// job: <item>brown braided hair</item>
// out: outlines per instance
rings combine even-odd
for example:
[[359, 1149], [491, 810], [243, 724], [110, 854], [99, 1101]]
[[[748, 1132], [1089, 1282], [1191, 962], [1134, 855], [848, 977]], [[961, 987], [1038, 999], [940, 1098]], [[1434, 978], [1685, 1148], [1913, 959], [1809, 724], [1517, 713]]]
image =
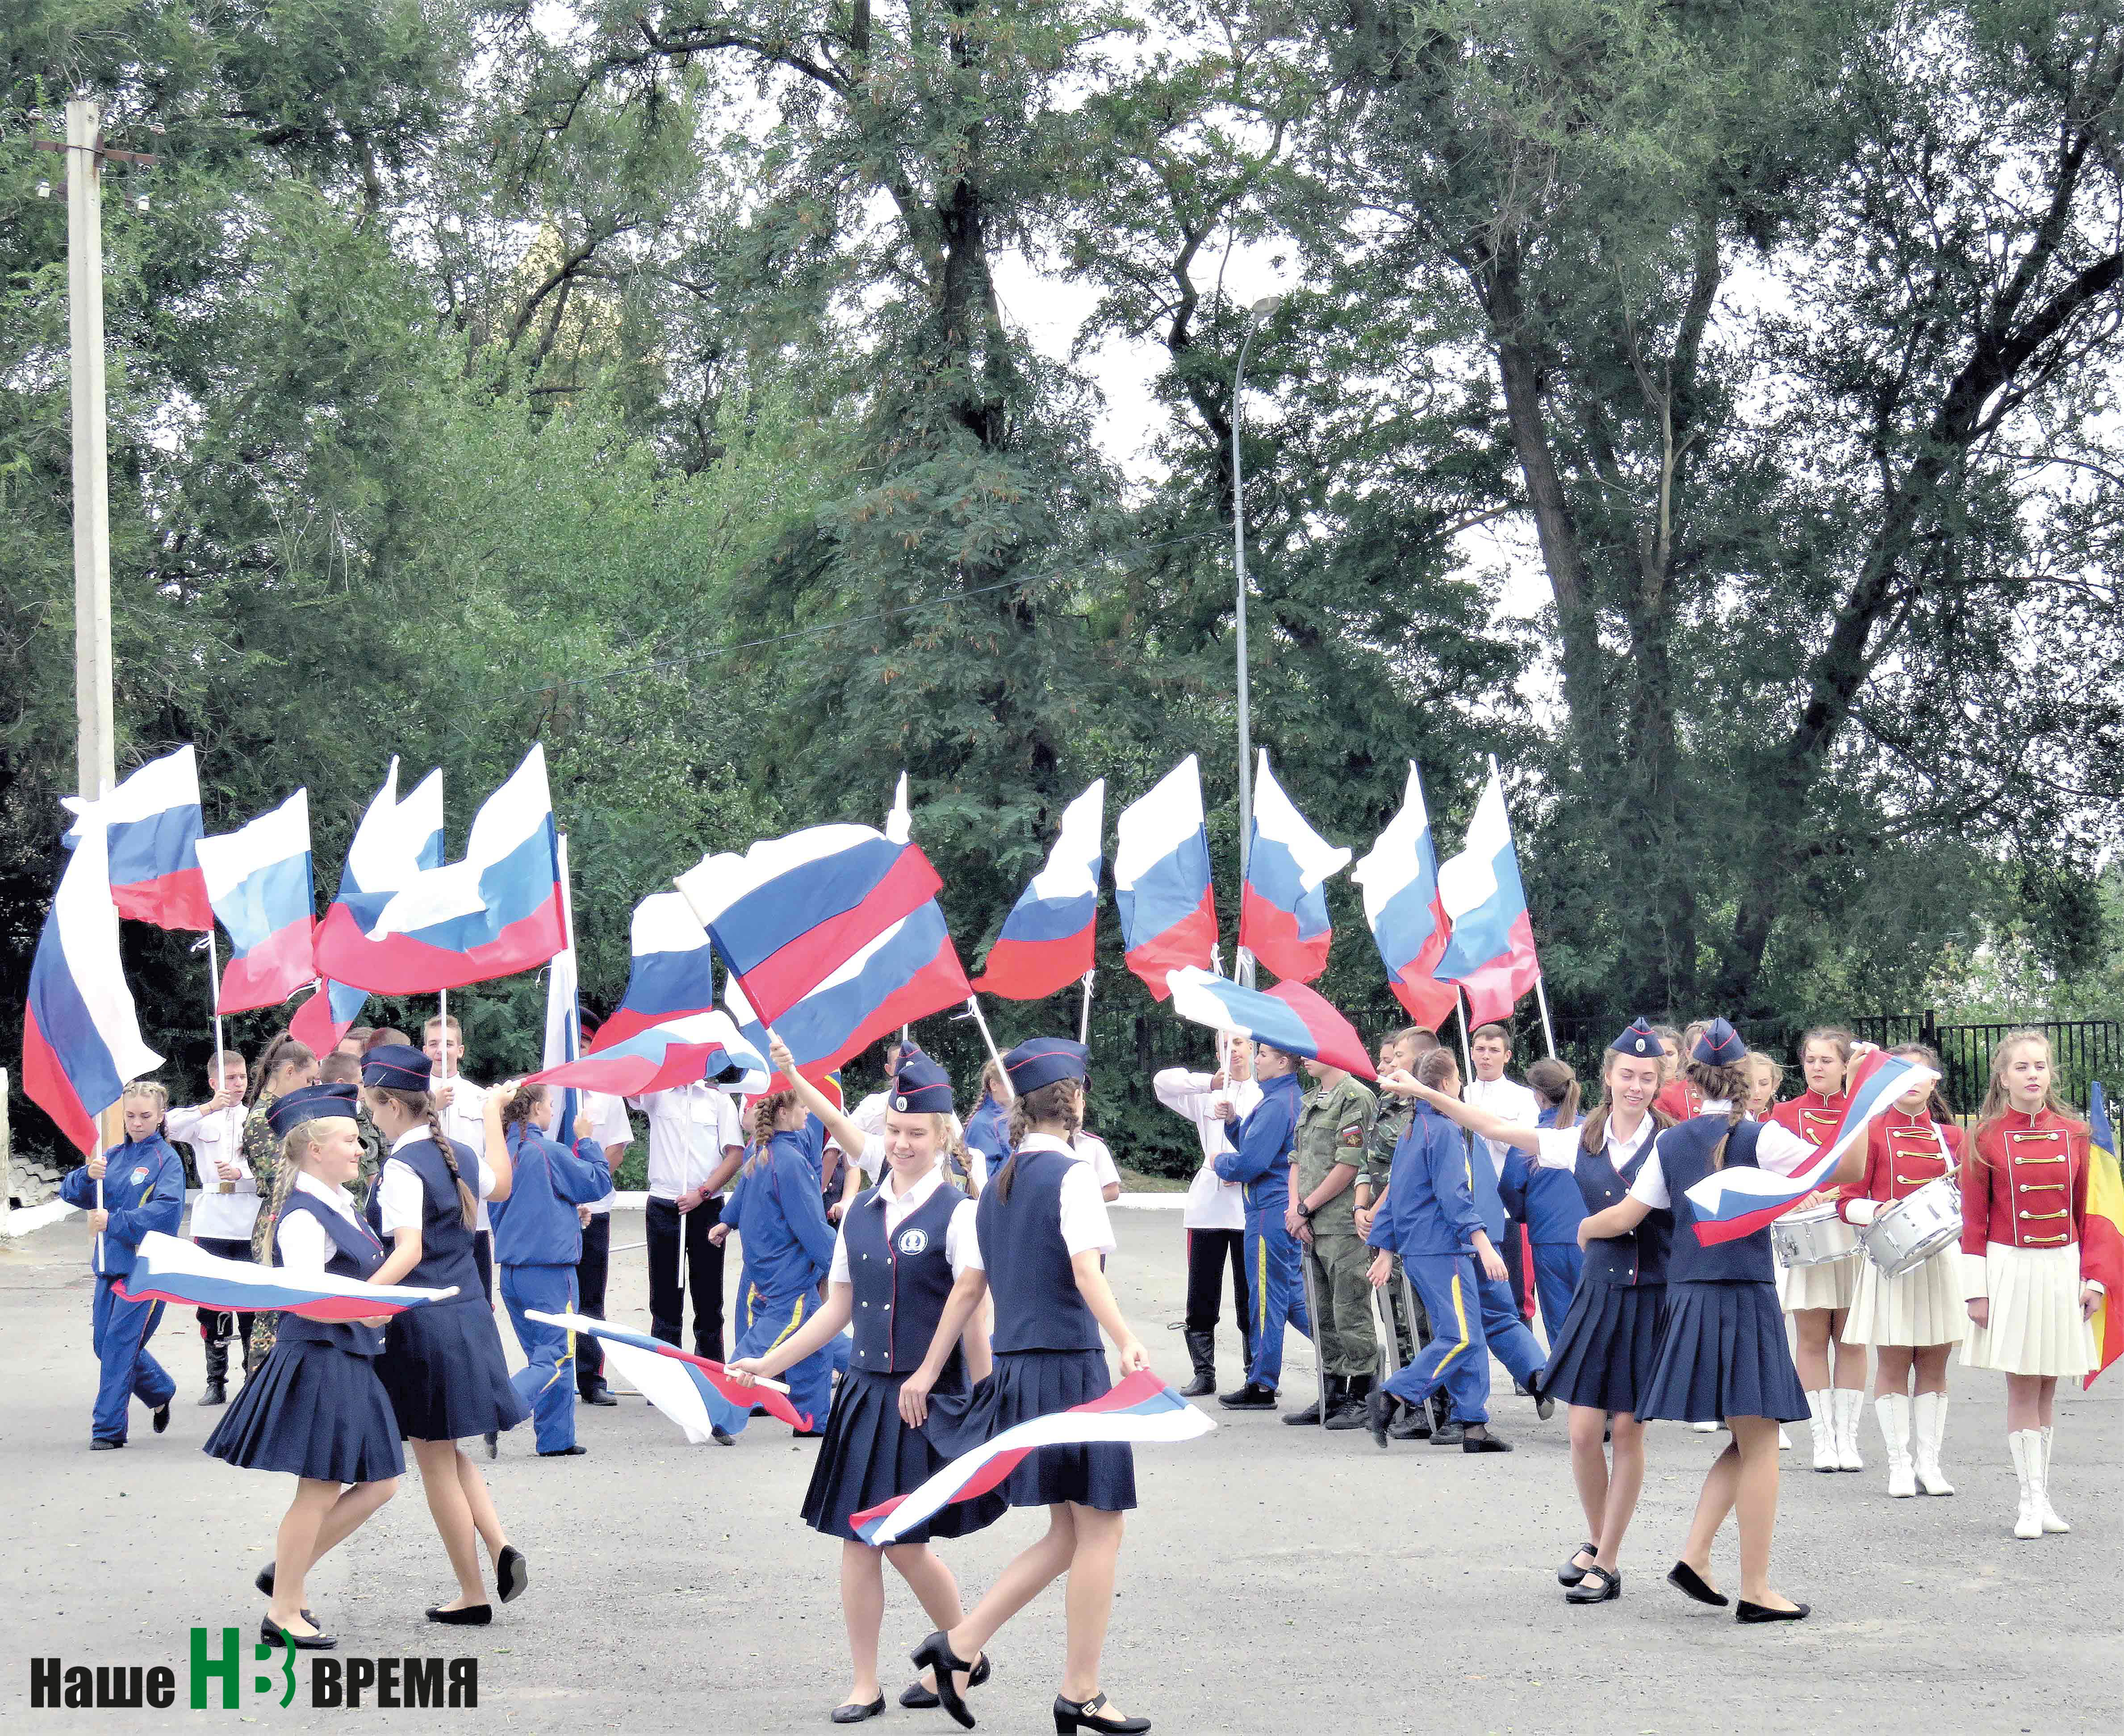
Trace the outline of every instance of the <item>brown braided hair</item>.
[[391, 1102], [409, 1114], [426, 1120], [430, 1136], [442, 1155], [459, 1198], [461, 1221], [467, 1230], [472, 1228], [477, 1220], [477, 1198], [461, 1173], [453, 1145], [444, 1131], [434, 1094], [428, 1091], [411, 1091], [374, 1084], [365, 1088], [378, 1097]]
[[1074, 1078], [1055, 1080], [1014, 1099], [1008, 1125], [1011, 1153], [991, 1181], [999, 1202], [1007, 1202], [1013, 1182], [1017, 1149], [1036, 1123], [1058, 1122], [1064, 1123], [1067, 1135], [1073, 1136], [1083, 1125], [1082, 1080]]
[[1685, 1063], [1684, 1077], [1702, 1092], [1706, 1101], [1723, 1100], [1727, 1102], [1727, 1133], [1722, 1135], [1709, 1156], [1708, 1170], [1714, 1173], [1722, 1169], [1731, 1130], [1744, 1118], [1748, 1090], [1748, 1078], [1744, 1061], [1721, 1066], [1690, 1059]]
[[500, 1119], [505, 1134], [516, 1127], [538, 1125], [534, 1109], [541, 1117], [547, 1105], [547, 1088], [541, 1084], [524, 1084], [502, 1106]]

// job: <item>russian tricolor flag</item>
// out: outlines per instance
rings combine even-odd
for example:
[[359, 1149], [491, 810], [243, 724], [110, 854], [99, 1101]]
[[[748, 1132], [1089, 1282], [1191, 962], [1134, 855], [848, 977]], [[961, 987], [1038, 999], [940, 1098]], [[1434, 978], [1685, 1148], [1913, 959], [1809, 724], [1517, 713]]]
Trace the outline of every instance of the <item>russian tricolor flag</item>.
[[1362, 890], [1366, 917], [1394, 995], [1416, 1022], [1435, 1032], [1457, 1007], [1457, 991], [1432, 976], [1448, 945], [1450, 922], [1438, 892], [1438, 869], [1418, 769], [1411, 760], [1403, 804], [1365, 857], [1352, 869], [1351, 878]]
[[675, 882], [765, 1025], [776, 1026], [784, 1013], [941, 890], [941, 881], [919, 848], [863, 826], [839, 824], [815, 827], [754, 844], [743, 857], [726, 853], [708, 857]]
[[730, 1014], [712, 1008], [637, 1029], [615, 1043], [604, 1044], [600, 1029], [599, 1047], [579, 1058], [548, 1066], [527, 1080], [572, 1089], [597, 1091], [616, 1096], [633, 1096], [707, 1080], [736, 1084], [739, 1073], [764, 1072], [767, 1059], [743, 1039]]
[[1449, 943], [1432, 971], [1436, 981], [1458, 984], [1468, 996], [1469, 1017], [1476, 1023], [1508, 1019], [1517, 1000], [1535, 986], [1539, 969], [1500, 776], [1492, 760], [1489, 779], [1471, 821], [1464, 848], [1439, 870], [1439, 897], [1451, 924]]
[[108, 878], [105, 813], [101, 802], [82, 805], [71, 835], [73, 845], [47, 915], [32, 962], [24, 1023], [23, 1087], [71, 1141], [87, 1155], [99, 1143], [96, 1117], [118, 1101], [127, 1082], [157, 1068], [162, 1058], [145, 1046], [119, 956], [119, 917]]
[[515, 772], [483, 803], [474, 818], [462, 859], [421, 871], [389, 897], [367, 930], [369, 946], [353, 961], [356, 975], [335, 966], [332, 976], [375, 993], [394, 995], [431, 992], [511, 975], [543, 965], [566, 945], [565, 903], [559, 869], [557, 839], [542, 745], [535, 742]]
[[372, 972], [377, 944], [369, 939], [367, 930], [393, 896], [425, 870], [439, 868], [443, 861], [443, 797], [440, 770], [433, 770], [402, 802], [397, 796], [399, 760], [392, 757], [385, 781], [364, 814], [350, 840], [336, 895], [315, 931], [313, 949], [318, 971], [325, 979], [319, 993], [306, 1001], [291, 1024], [291, 1033], [320, 1055], [329, 1051], [359, 1014], [369, 990], [353, 985]]
[[1102, 778], [1069, 805], [1062, 816], [1060, 834], [1045, 865], [1016, 901], [987, 957], [984, 974], [972, 985], [976, 990], [1013, 1000], [1036, 1000], [1055, 994], [1093, 970], [1102, 849], [1104, 781]]
[[590, 1316], [526, 1310], [528, 1318], [599, 1340], [614, 1370], [679, 1426], [694, 1445], [706, 1443], [717, 1426], [730, 1435], [743, 1431], [754, 1405], [801, 1431], [809, 1432], [814, 1424], [809, 1413], [797, 1413], [782, 1389], [764, 1384], [743, 1386], [731, 1378], [724, 1364], [683, 1351], [677, 1347]]
[[848, 957], [801, 1000], [770, 1022], [773, 1033], [782, 1037], [807, 1079], [831, 1070], [898, 1028], [947, 1008], [962, 1005], [973, 994], [946, 927], [940, 907], [933, 900], [924, 903]]
[[[138, 767], [96, 804], [105, 816], [110, 895], [120, 915], [174, 930], [206, 932], [214, 921], [196, 851], [204, 830], [195, 750], [189, 744], [174, 752]], [[81, 814], [89, 804], [68, 797], [63, 805]]]
[[457, 1287], [434, 1288], [375, 1284], [322, 1273], [298, 1276], [279, 1267], [215, 1257], [190, 1241], [155, 1231], [142, 1237], [130, 1273], [118, 1285], [119, 1293], [128, 1301], [153, 1301], [219, 1311], [278, 1310], [322, 1321], [345, 1321], [390, 1315], [457, 1296]]
[[283, 804], [233, 833], [200, 840], [196, 851], [214, 913], [230, 937], [230, 956], [219, 986], [219, 1010], [231, 1014], [279, 1004], [317, 976], [311, 937], [315, 925], [310, 831], [306, 788], [298, 790]]
[[1246, 1035], [1293, 1055], [1314, 1059], [1368, 1080], [1377, 1077], [1374, 1065], [1360, 1036], [1341, 1014], [1314, 990], [1302, 984], [1285, 981], [1266, 990], [1251, 990], [1208, 971], [1192, 968], [1170, 972], [1168, 986], [1177, 1014], [1218, 1031]]
[[1258, 753], [1238, 944], [1282, 978], [1308, 983], [1318, 976], [1326, 966], [1332, 936], [1324, 892], [1325, 882], [1351, 862], [1351, 850], [1330, 845], [1305, 821], [1273, 774], [1266, 748]]
[[1846, 1146], [1907, 1092], [1938, 1081], [1938, 1073], [1913, 1061], [1873, 1049], [1862, 1056], [1849, 1082], [1846, 1107], [1837, 1130], [1817, 1148], [1817, 1155], [1788, 1176], [1753, 1167], [1734, 1167], [1713, 1172], [1686, 1190], [1699, 1215], [1695, 1229], [1700, 1243], [1708, 1246], [1737, 1240], [1759, 1231], [1820, 1188]]
[[1126, 962], [1158, 1001], [1168, 998], [1167, 976], [1172, 971], [1211, 966], [1218, 934], [1198, 764], [1191, 754], [1148, 793], [1123, 810], [1118, 818], [1115, 870], [1116, 901], [1122, 928]]
[[623, 1000], [593, 1039], [593, 1052], [608, 1048], [648, 1028], [713, 1009], [716, 999], [710, 938], [684, 896], [676, 891], [651, 895], [637, 904], [631, 920], [631, 971]]

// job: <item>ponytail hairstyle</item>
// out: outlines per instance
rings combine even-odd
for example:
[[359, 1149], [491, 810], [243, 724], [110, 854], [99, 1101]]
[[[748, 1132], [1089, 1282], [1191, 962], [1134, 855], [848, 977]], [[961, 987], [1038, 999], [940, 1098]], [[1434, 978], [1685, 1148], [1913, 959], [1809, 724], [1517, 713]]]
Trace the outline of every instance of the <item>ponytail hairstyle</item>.
[[1939, 1056], [1929, 1047], [1915, 1042], [1894, 1046], [1887, 1051], [1890, 1056], [1912, 1059], [1943, 1075], [1943, 1080], [1935, 1081], [1930, 1090], [1926, 1111], [1927, 1117], [1934, 1122], [1951, 1126], [1955, 1123], [1952, 1113], [1943, 1093], [1943, 1070]]
[[1557, 1111], [1554, 1126], [1567, 1129], [1577, 1123], [1581, 1096], [1581, 1086], [1573, 1070], [1559, 1060], [1546, 1056], [1532, 1063], [1526, 1070], [1526, 1083], [1541, 1101]]
[[547, 1100], [547, 1088], [542, 1084], [521, 1085], [510, 1100], [502, 1106], [500, 1120], [505, 1136], [514, 1128], [537, 1129], [534, 1111], [543, 1113]]
[[268, 1086], [277, 1070], [284, 1066], [303, 1066], [313, 1064], [317, 1058], [313, 1051], [284, 1030], [270, 1041], [261, 1053], [248, 1081], [247, 1103], [255, 1106]]
[[1977, 1117], [1976, 1133], [1981, 1135], [2008, 1114], [2011, 1104], [2004, 1080], [2014, 1049], [2030, 1042], [2041, 1044], [2053, 1063], [2051, 1081], [2041, 1108], [2073, 1119], [2072, 1112], [2059, 1094], [2054, 1056], [2047, 1033], [2037, 1029], [2022, 1028], [2007, 1031], [1993, 1051], [1987, 1088]]
[[477, 1198], [461, 1173], [453, 1145], [444, 1131], [433, 1093], [426, 1091], [411, 1091], [374, 1084], [365, 1088], [378, 1098], [392, 1102], [411, 1117], [425, 1119], [430, 1137], [440, 1153], [458, 1195], [462, 1225], [469, 1230], [477, 1221]]
[[1731, 1130], [1745, 1117], [1748, 1084], [1745, 1054], [1742, 1059], [1729, 1065], [1719, 1066], [1690, 1059], [1685, 1062], [1682, 1075], [1702, 1093], [1706, 1102], [1724, 1099], [1727, 1103], [1727, 1132], [1721, 1136], [1709, 1158], [1708, 1169], [1714, 1173], [1722, 1169]]
[[1074, 1078], [1055, 1080], [1017, 1097], [1012, 1104], [1008, 1131], [1011, 1153], [991, 1181], [999, 1202], [1007, 1202], [1014, 1178], [1015, 1162], [1018, 1147], [1036, 1124], [1060, 1122], [1064, 1128], [1064, 1136], [1072, 1139], [1083, 1125], [1083, 1080]]

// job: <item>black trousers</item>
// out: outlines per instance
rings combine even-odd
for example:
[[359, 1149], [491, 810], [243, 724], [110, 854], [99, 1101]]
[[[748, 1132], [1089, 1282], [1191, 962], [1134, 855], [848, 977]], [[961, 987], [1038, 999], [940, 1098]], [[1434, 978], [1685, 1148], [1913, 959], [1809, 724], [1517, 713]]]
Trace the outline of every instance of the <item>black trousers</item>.
[[1508, 1268], [1508, 1280], [1520, 1319], [1526, 1319], [1529, 1287], [1528, 1252], [1524, 1221], [1511, 1216], [1508, 1211], [1505, 1219], [1503, 1240], [1497, 1250]]
[[[611, 1220], [609, 1213], [594, 1213], [581, 1232], [581, 1253], [576, 1270], [579, 1312], [594, 1319], [604, 1318], [608, 1282]], [[604, 1357], [599, 1338], [586, 1334], [576, 1336], [575, 1352], [578, 1392], [585, 1396], [604, 1383]]]
[[1217, 1324], [1223, 1285], [1223, 1268], [1229, 1263], [1231, 1275], [1234, 1326], [1248, 1343], [1252, 1318], [1243, 1230], [1191, 1229], [1187, 1230], [1187, 1288], [1186, 1324], [1189, 1330], [1211, 1333]]
[[693, 1353], [717, 1361], [724, 1360], [723, 1249], [709, 1242], [709, 1233], [721, 1221], [721, 1201], [711, 1197], [683, 1218], [674, 1202], [652, 1197], [645, 1202], [652, 1335], [665, 1342], [681, 1345], [684, 1296], [680, 1286], [680, 1240], [683, 1229], [687, 1279], [694, 1314]]
[[475, 1230], [472, 1240], [472, 1250], [485, 1297], [491, 1309], [494, 1298], [494, 1270], [491, 1234], [490, 1230]]
[[[195, 1310], [203, 1339], [211, 1341], [234, 1337], [247, 1337], [251, 1315], [201, 1308]], [[195, 1243], [206, 1253], [222, 1258], [251, 1263], [253, 1258], [249, 1239], [194, 1237]]]

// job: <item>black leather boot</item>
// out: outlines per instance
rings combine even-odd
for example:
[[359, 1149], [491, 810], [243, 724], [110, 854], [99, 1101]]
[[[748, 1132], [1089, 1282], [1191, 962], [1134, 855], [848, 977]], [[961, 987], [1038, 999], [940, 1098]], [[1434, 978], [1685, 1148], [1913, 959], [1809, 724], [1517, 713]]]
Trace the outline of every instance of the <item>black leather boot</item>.
[[1196, 1397], [1213, 1395], [1216, 1390], [1214, 1357], [1214, 1336], [1212, 1333], [1188, 1329], [1184, 1333], [1185, 1342], [1193, 1370], [1193, 1379], [1180, 1390], [1183, 1397]]
[[1313, 1404], [1302, 1409], [1284, 1414], [1281, 1419], [1286, 1426], [1318, 1425], [1343, 1402], [1346, 1384], [1342, 1377], [1330, 1374], [1322, 1376], [1320, 1395]]
[[1345, 1431], [1363, 1429], [1368, 1426], [1366, 1401], [1375, 1381], [1372, 1376], [1356, 1376], [1345, 1379], [1341, 1400], [1332, 1409], [1324, 1422], [1327, 1429]]
[[204, 1339], [205, 1365], [205, 1388], [199, 1404], [204, 1407], [220, 1406], [227, 1402], [226, 1384], [228, 1364], [228, 1341], [226, 1338], [209, 1337]]

